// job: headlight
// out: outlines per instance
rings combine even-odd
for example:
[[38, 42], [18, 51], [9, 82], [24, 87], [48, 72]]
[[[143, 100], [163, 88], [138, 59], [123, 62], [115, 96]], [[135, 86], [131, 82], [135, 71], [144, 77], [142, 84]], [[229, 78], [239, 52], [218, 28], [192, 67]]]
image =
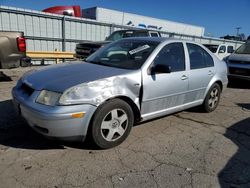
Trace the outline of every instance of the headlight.
[[61, 95], [61, 93], [54, 92], [52, 91], [42, 90], [39, 95], [37, 99], [36, 98], [36, 102], [42, 104], [46, 105], [53, 106], [57, 105]]
[[60, 104], [64, 105], [75, 104], [79, 104], [85, 102], [90, 99], [94, 98], [96, 94], [93, 90], [93, 88], [91, 89], [86, 85], [85, 84], [81, 84], [81, 85], [76, 86], [69, 89], [64, 92], [59, 101]]
[[112, 95], [112, 88], [113, 90], [112, 83], [107, 79], [102, 79], [104, 80], [100, 80], [82, 84], [73, 87], [65, 91], [61, 97], [59, 101], [59, 104], [64, 105], [77, 104], [88, 103], [92, 103], [96, 104], [100, 103], [103, 99], [108, 97]]

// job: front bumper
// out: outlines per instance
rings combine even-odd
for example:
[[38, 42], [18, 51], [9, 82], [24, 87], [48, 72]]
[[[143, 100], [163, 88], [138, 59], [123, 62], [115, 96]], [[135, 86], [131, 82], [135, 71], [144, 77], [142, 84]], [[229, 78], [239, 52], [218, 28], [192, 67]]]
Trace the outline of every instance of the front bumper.
[[237, 74], [228, 74], [228, 78], [232, 79], [236, 78], [234, 79], [246, 80], [250, 81], [250, 76], [244, 76]]
[[[13, 101], [15, 108], [18, 112], [28, 123], [34, 130], [43, 135], [47, 137], [56, 138], [62, 140], [68, 140], [68, 138], [84, 138], [87, 134], [88, 127], [92, 116], [97, 107], [89, 104], [66, 106], [57, 106], [53, 107], [40, 104], [36, 103], [35, 100], [39, 92], [35, 92], [27, 99], [21, 95], [21, 97], [18, 92], [14, 87], [12, 93], [13, 97]], [[71, 115], [78, 112], [85, 112], [84, 116], [80, 118], [73, 118]]]
[[231, 78], [235, 78], [245, 80], [250, 80], [250, 64], [238, 64], [228, 63], [228, 77]]

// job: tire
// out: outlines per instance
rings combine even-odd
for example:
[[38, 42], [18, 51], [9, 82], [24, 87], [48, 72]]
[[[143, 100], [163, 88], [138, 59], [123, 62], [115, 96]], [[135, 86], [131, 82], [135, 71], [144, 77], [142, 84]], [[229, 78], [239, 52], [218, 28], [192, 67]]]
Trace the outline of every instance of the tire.
[[23, 67], [27, 67], [32, 65], [31, 62], [31, 58], [27, 56], [25, 58], [21, 58], [20, 62], [20, 66]]
[[95, 113], [92, 120], [91, 127], [91, 135], [92, 139], [96, 145], [100, 148], [105, 149], [109, 148], [114, 147], [122, 143], [128, 136], [134, 123], [134, 115], [132, 109], [129, 104], [122, 100], [118, 99], [114, 99], [105, 103], [99, 107], [98, 108]]
[[211, 88], [209, 90], [207, 94], [203, 104], [202, 106], [205, 112], [210, 112], [214, 111], [217, 107], [219, 103], [220, 100], [221, 90], [220, 86], [216, 83], [214, 84], [213, 84]]

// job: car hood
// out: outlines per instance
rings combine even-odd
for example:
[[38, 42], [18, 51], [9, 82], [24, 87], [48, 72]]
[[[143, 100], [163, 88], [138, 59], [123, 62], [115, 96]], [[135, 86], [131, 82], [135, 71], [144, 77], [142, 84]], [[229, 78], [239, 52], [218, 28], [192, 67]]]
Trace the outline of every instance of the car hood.
[[59, 65], [51, 65], [48, 67], [32, 72], [28, 73], [22, 77], [22, 81], [31, 87], [36, 90], [42, 90], [44, 89], [57, 92], [63, 92], [67, 89], [76, 85], [110, 77], [115, 76], [122, 75], [130, 72], [130, 70], [116, 68], [100, 65], [83, 62], [72, 62], [70, 63], [66, 63]]
[[249, 61], [250, 63], [250, 54], [238, 54], [234, 53], [230, 55], [228, 59], [228, 60], [237, 61]]

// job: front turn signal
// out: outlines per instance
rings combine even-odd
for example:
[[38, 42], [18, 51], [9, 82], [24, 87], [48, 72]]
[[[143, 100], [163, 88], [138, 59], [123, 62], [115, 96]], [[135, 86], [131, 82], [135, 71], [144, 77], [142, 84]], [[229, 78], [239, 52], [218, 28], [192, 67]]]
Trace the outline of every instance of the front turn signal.
[[85, 113], [84, 112], [81, 112], [77, 113], [71, 114], [71, 117], [74, 118], [80, 118], [84, 117]]

